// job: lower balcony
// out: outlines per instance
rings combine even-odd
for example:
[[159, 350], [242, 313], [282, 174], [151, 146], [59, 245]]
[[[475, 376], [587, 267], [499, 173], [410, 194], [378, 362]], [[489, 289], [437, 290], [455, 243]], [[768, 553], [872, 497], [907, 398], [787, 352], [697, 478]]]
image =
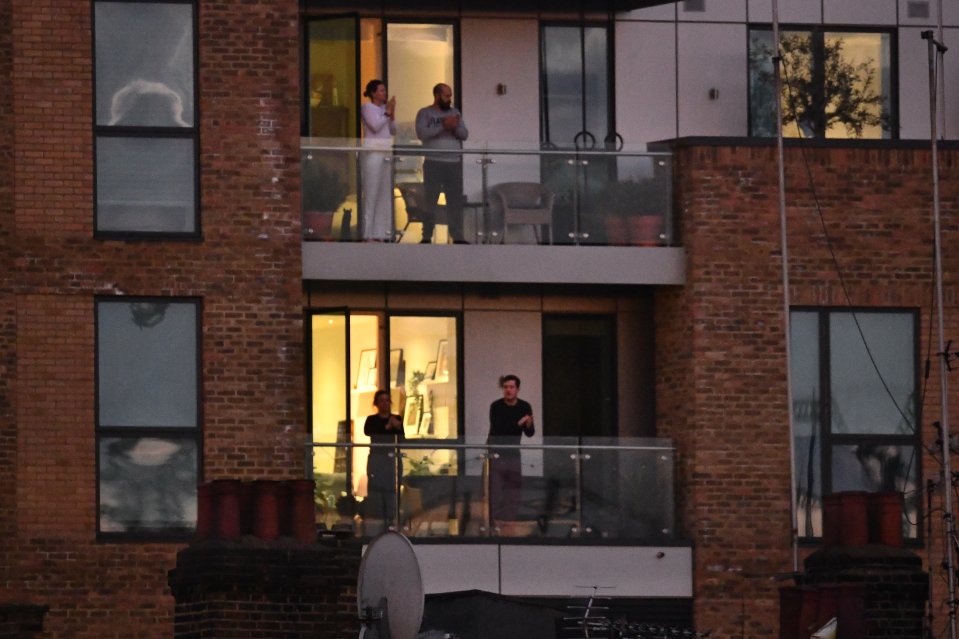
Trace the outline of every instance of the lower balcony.
[[428, 593], [478, 589], [496, 593], [535, 596], [582, 596], [581, 585], [612, 587], [617, 597], [691, 597], [692, 554], [690, 545], [677, 537], [673, 493], [673, 448], [668, 440], [636, 439], [583, 440], [572, 438], [531, 445], [452, 443], [420, 441], [399, 444], [311, 444], [313, 474], [321, 530], [367, 538], [391, 528], [412, 538]]
[[682, 285], [684, 256], [675, 236], [672, 199], [672, 159], [670, 153], [504, 148], [488, 147], [426, 152], [420, 147], [363, 147], [354, 140], [307, 138], [301, 144], [303, 192], [303, 270], [305, 279], [367, 281], [399, 280], [416, 281]]

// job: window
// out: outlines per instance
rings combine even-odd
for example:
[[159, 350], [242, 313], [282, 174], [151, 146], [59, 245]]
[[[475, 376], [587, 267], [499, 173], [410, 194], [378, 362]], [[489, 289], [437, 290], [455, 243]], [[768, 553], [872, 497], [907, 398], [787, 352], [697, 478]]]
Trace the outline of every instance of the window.
[[95, 229], [98, 236], [198, 236], [198, 219], [197, 130], [195, 76], [195, 8], [192, 2], [117, 2], [99, 1], [95, 3], [95, 104], [96, 208]]
[[432, 87], [439, 82], [448, 83], [457, 93], [456, 29], [453, 23], [416, 23], [384, 20], [373, 18], [338, 17], [311, 19], [307, 24], [307, 79], [309, 89], [304, 130], [308, 136], [326, 138], [352, 138], [360, 135], [358, 112], [360, 104], [365, 101], [361, 94], [367, 82], [373, 79], [381, 79], [387, 83], [389, 94], [397, 98], [397, 143], [416, 143], [415, 117], [418, 110], [432, 101]]
[[195, 526], [200, 443], [199, 360], [200, 309], [198, 301], [164, 298], [97, 299], [96, 314], [97, 443], [99, 532], [102, 536], [137, 534], [173, 534], [189, 532]]
[[[366, 417], [374, 412], [373, 397], [377, 389], [389, 389], [393, 401], [392, 412], [402, 415], [406, 439], [459, 439], [462, 433], [460, 415], [459, 318], [453, 315], [422, 315], [391, 313], [333, 311], [313, 314], [310, 323], [310, 392], [312, 439], [319, 443], [369, 443], [363, 428]], [[342, 491], [351, 483], [353, 494], [363, 496], [368, 450], [358, 447], [348, 461], [344, 448], [331, 453], [329, 448], [317, 448], [314, 460], [314, 473], [319, 482], [337, 486], [336, 491]], [[452, 463], [453, 450], [435, 451], [432, 460], [435, 464]]]
[[[841, 138], [898, 138], [894, 75], [894, 58], [895, 40], [890, 32], [802, 30], [785, 29], [781, 33], [781, 48], [783, 56], [783, 134], [788, 137]], [[768, 28], [752, 28], [749, 33], [750, 135], [767, 137], [776, 135], [775, 80], [773, 62], [773, 34]]]
[[590, 148], [597, 143], [601, 146], [614, 130], [612, 104], [610, 37], [607, 26], [585, 25], [543, 25], [541, 36], [541, 138], [544, 144], [567, 148]]
[[918, 378], [917, 315], [912, 311], [841, 310], [794, 310], [791, 314], [792, 381], [795, 460], [798, 499], [797, 508], [799, 535], [806, 537], [820, 536], [822, 495], [851, 490], [904, 492], [905, 498], [904, 530], [906, 537], [916, 537], [920, 497], [920, 444], [918, 427]]

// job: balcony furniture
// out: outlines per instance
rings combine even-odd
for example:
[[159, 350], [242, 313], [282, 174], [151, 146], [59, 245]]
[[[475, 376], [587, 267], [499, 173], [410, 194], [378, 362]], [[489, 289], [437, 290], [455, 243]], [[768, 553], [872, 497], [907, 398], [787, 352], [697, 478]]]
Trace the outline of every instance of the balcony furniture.
[[[399, 191], [407, 213], [407, 221], [403, 228], [397, 232], [396, 242], [400, 242], [407, 231], [411, 223], [423, 223], [425, 216], [429, 215], [429, 209], [426, 202], [424, 184], [420, 182], [398, 183], [396, 187]], [[445, 223], [445, 206], [440, 204], [437, 208], [437, 217], [436, 224]]]
[[505, 243], [507, 227], [515, 225], [533, 226], [534, 233], [538, 244], [542, 242], [539, 231], [541, 226], [545, 226], [549, 244], [553, 244], [552, 231], [552, 214], [554, 195], [551, 191], [539, 183], [529, 182], [507, 182], [494, 185], [490, 190], [491, 199], [499, 204], [502, 210], [502, 235]]

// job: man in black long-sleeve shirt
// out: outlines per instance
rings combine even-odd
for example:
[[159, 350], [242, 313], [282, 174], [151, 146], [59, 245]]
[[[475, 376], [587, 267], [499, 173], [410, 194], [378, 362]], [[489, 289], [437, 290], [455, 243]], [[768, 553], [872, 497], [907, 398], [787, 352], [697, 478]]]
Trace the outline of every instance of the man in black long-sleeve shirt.
[[[491, 404], [489, 417], [490, 427], [488, 439], [489, 444], [519, 445], [523, 434], [530, 438], [535, 432], [532, 407], [528, 402], [518, 398], [520, 379], [514, 375], [505, 375], [499, 380], [504, 396]], [[507, 449], [491, 449], [490, 472], [490, 514], [494, 527], [499, 520], [516, 520], [519, 505], [522, 476], [520, 451], [514, 447]]]

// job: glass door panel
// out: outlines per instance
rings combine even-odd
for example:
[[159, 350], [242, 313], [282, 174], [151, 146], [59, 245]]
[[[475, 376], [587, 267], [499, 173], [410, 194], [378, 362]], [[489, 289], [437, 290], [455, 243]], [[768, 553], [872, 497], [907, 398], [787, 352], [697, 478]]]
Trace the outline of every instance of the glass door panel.
[[386, 52], [388, 93], [397, 97], [396, 114], [397, 127], [396, 142], [401, 144], [417, 141], [415, 130], [415, 117], [418, 110], [433, 101], [432, 88], [437, 83], [445, 83], [453, 87], [455, 96], [454, 26], [449, 24], [388, 23], [386, 29]]
[[307, 51], [307, 78], [308, 84], [307, 135], [313, 137], [336, 138], [352, 138], [358, 135], [357, 116], [358, 95], [357, 90], [358, 27], [356, 18], [312, 19], [307, 25], [308, 46]]
[[563, 148], [590, 147], [593, 143], [601, 145], [612, 129], [609, 114], [610, 94], [607, 27], [544, 26], [542, 32], [542, 137], [544, 142]]
[[[451, 317], [393, 316], [390, 320], [390, 351], [397, 370], [402, 370], [402, 374], [391, 374], [391, 380], [397, 380], [393, 390], [405, 396], [404, 404], [395, 408], [404, 415], [406, 438], [455, 439], [459, 435], [458, 412], [458, 376], [456, 319]], [[454, 460], [448, 456], [455, 451], [436, 451], [437, 458], [431, 460], [431, 465], [451, 464]]]
[[[351, 427], [346, 399], [347, 361], [345, 357], [347, 340], [346, 327], [346, 317], [344, 313], [315, 314], [311, 318], [311, 417], [311, 433], [313, 443], [346, 443], [350, 441]], [[348, 472], [347, 449], [337, 449], [333, 455], [319, 454], [319, 450], [314, 450], [313, 472], [317, 479], [338, 473], [344, 475]]]

